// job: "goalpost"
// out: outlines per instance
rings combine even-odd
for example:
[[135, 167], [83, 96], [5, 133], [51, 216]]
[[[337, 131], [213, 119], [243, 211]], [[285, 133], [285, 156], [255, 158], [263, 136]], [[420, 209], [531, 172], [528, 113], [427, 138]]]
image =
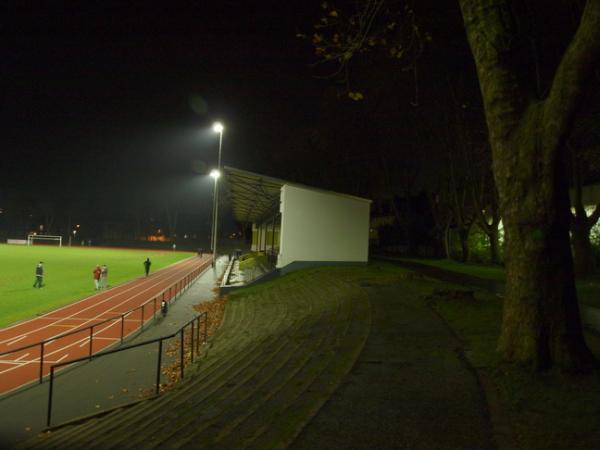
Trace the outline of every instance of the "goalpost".
[[62, 236], [52, 235], [29, 234], [27, 237], [27, 244], [28, 246], [33, 245], [35, 241], [53, 241], [58, 242], [59, 247], [62, 247]]

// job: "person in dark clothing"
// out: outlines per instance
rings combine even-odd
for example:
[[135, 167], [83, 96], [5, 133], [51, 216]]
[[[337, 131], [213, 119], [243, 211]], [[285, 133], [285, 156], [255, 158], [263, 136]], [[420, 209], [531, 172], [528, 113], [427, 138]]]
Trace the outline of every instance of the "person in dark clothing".
[[44, 272], [43, 263], [41, 260], [37, 265], [35, 271], [35, 281], [33, 287], [36, 288], [41, 288], [42, 286]]
[[149, 258], [148, 258], [144, 261], [145, 275], [148, 276], [149, 274], [151, 264], [151, 262]]

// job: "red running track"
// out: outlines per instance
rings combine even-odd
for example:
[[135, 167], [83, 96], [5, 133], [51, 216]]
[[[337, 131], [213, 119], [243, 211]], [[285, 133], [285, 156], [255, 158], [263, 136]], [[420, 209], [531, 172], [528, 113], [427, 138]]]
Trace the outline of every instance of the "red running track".
[[0, 329], [0, 395], [4, 394], [39, 379], [49, 373], [52, 365], [62, 361], [88, 356], [90, 352], [96, 353], [120, 342], [124, 338], [137, 331], [147, 322], [153, 320], [154, 314], [160, 313], [160, 303], [163, 298], [169, 302], [206, 268], [210, 265], [212, 258], [210, 254], [203, 257], [192, 257], [156, 272], [147, 277], [142, 277], [112, 288], [30, 320]]

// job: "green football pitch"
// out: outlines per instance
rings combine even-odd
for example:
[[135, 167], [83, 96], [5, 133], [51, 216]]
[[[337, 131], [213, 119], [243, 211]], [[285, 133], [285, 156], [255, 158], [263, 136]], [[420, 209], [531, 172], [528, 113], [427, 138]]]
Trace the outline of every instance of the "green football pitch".
[[[19, 321], [73, 302], [95, 293], [92, 272], [96, 265], [106, 264], [108, 268], [108, 287], [139, 277], [144, 274], [143, 260], [150, 258], [152, 272], [193, 255], [189, 252], [78, 247], [71, 247], [0, 245], [0, 327]], [[44, 262], [44, 284], [42, 289], [33, 289], [35, 279], [35, 267], [40, 260]]]

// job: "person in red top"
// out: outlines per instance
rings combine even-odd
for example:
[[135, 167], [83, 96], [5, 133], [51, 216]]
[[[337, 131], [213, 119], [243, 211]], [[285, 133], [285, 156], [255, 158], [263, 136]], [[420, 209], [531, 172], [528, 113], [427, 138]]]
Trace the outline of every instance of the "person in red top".
[[95, 289], [98, 290], [99, 289], [99, 285], [101, 274], [101, 268], [98, 264], [95, 269], [93, 271], [93, 276], [95, 285]]

